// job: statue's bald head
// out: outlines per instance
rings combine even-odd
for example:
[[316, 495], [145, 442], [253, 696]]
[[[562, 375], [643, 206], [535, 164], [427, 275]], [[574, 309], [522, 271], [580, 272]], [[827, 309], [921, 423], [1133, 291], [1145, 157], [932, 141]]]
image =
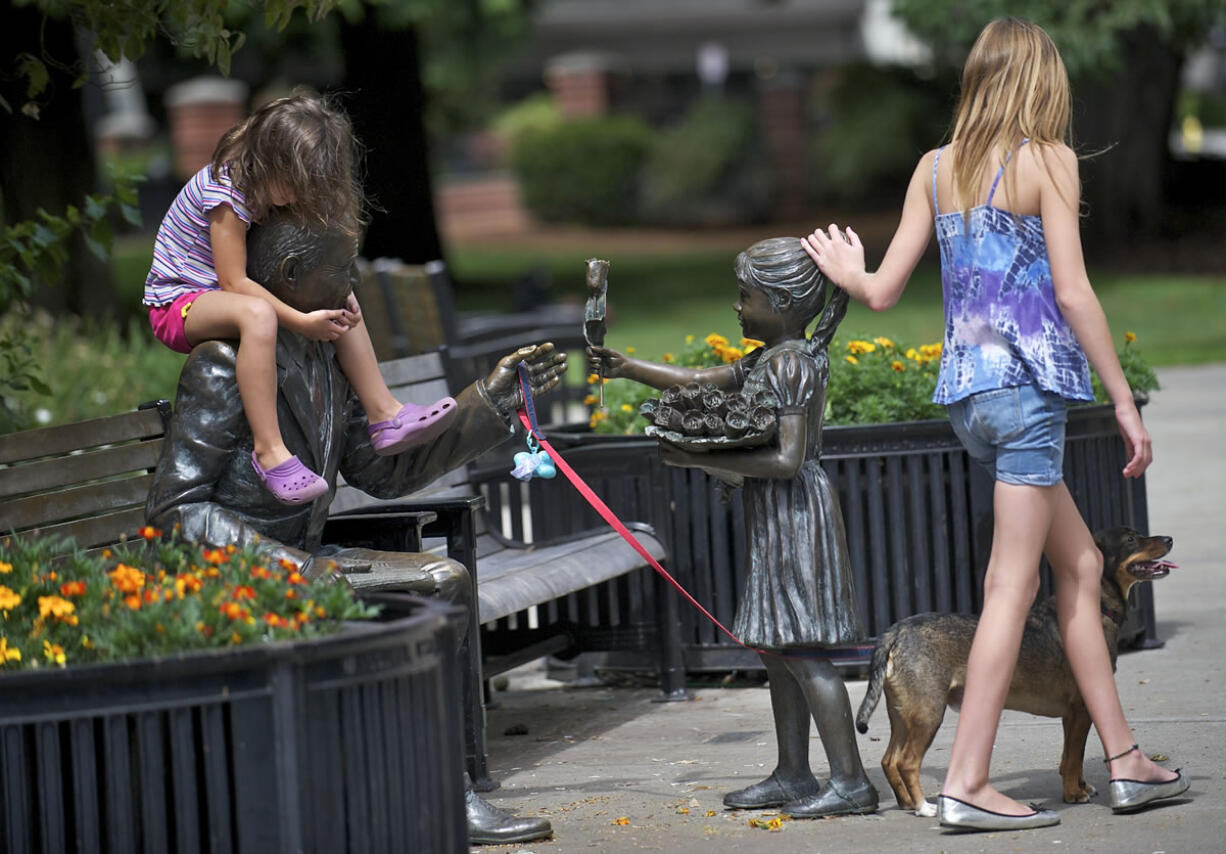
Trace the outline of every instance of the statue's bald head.
[[301, 311], [343, 307], [356, 281], [356, 244], [351, 232], [317, 223], [304, 223], [286, 213], [275, 213], [252, 227], [247, 236], [247, 274], [275, 296]]

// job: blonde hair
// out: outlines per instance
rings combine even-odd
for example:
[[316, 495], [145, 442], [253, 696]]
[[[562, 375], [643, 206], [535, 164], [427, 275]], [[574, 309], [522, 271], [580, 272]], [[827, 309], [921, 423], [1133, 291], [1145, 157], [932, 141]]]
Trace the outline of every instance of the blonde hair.
[[211, 167], [214, 176], [227, 169], [235, 188], [242, 192], [254, 222], [264, 220], [274, 208], [273, 197], [277, 189], [291, 192], [294, 198], [285, 208], [301, 222], [327, 224], [357, 238], [364, 220], [365, 203], [358, 171], [360, 148], [347, 115], [324, 97], [300, 94], [270, 101], [224, 135], [214, 151]]
[[[958, 150], [953, 165], [953, 196], [966, 217], [976, 202], [986, 171], [1018, 148], [1024, 139], [1037, 146], [1065, 143], [1071, 145], [1071, 96], [1067, 71], [1052, 38], [1038, 25], [1013, 17], [1004, 17], [991, 21], [980, 33], [965, 62], [951, 137]], [[1006, 168], [1006, 181], [1011, 188], [1014, 170]]]

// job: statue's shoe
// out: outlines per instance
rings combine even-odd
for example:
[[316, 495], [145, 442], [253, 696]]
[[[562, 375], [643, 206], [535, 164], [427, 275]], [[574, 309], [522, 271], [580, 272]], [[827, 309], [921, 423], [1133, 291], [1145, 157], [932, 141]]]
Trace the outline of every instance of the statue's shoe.
[[457, 402], [451, 397], [445, 397], [428, 406], [420, 406], [410, 403], [405, 403], [395, 417], [389, 420], [370, 424], [368, 428], [374, 451], [380, 455], [394, 455], [414, 446], [426, 443], [438, 436], [454, 422], [458, 414]]
[[532, 841], [550, 836], [554, 832], [548, 819], [536, 817], [519, 817], [493, 806], [480, 797], [470, 788], [466, 788], [466, 814], [469, 842], [474, 845], [487, 844], [505, 844]]
[[938, 811], [939, 823], [942, 827], [965, 830], [990, 831], [1006, 831], [1036, 828], [1060, 824], [1060, 817], [1055, 811], [1034, 808], [1031, 813], [1019, 815], [1002, 814], [977, 807], [967, 802], [949, 796], [941, 795], [938, 799]]
[[872, 814], [878, 810], [878, 795], [876, 790], [866, 778], [860, 781], [847, 782], [830, 780], [821, 792], [810, 797], [793, 801], [785, 804], [781, 811], [786, 815], [793, 818], [819, 818], [831, 816]]
[[1176, 771], [1176, 777], [1170, 781], [1148, 782], [1125, 779], [1110, 779], [1109, 804], [1114, 813], [1124, 813], [1133, 811], [1160, 800], [1172, 798], [1184, 793], [1190, 786], [1190, 782], [1180, 771]]
[[328, 491], [327, 481], [309, 469], [295, 456], [267, 470], [262, 468], [254, 451], [250, 457], [253, 467], [262, 484], [279, 502], [289, 505], [297, 505], [312, 501]]
[[781, 779], [776, 771], [764, 780], [739, 790], [727, 793], [722, 801], [726, 807], [738, 809], [759, 809], [775, 807], [816, 794], [820, 788], [819, 782], [811, 775], [806, 779], [789, 781]]

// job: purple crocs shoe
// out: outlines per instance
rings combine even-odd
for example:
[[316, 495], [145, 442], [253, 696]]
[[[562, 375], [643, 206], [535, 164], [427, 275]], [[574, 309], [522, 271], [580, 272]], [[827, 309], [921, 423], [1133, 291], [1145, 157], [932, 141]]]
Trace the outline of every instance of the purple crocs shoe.
[[445, 397], [428, 406], [420, 406], [410, 403], [405, 403], [393, 419], [368, 425], [374, 451], [380, 455], [394, 455], [414, 446], [423, 444], [435, 438], [452, 424], [459, 412], [453, 397]]
[[295, 455], [266, 471], [262, 468], [254, 451], [251, 458], [253, 467], [265, 488], [281, 503], [289, 505], [296, 505], [310, 502], [329, 491], [327, 481], [309, 469]]

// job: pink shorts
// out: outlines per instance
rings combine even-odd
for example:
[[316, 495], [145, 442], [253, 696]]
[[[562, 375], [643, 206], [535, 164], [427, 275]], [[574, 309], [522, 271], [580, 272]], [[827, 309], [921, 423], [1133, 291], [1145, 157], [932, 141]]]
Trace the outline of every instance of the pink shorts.
[[208, 291], [207, 289], [181, 295], [169, 304], [149, 307], [150, 324], [156, 338], [175, 352], [188, 353], [192, 350], [192, 345], [188, 342], [185, 332], [185, 320], [187, 313], [195, 299]]

